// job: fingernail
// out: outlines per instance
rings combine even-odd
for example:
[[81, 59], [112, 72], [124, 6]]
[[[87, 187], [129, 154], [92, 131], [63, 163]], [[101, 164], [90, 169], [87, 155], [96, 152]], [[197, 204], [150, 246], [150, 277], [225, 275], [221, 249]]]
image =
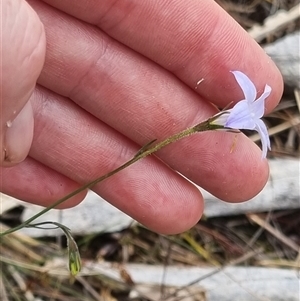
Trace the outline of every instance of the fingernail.
[[7, 120], [5, 126], [4, 133], [4, 139], [2, 145], [2, 150], [1, 165], [5, 167], [12, 166], [23, 161], [27, 156], [31, 146], [33, 137], [34, 122], [32, 108], [30, 101], [29, 100], [14, 120]]

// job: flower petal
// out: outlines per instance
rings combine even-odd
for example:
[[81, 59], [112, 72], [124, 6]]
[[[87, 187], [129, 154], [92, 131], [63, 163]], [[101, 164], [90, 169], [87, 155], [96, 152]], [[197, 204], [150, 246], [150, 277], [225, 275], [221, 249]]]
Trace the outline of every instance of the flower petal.
[[230, 113], [225, 124], [226, 127], [236, 129], [247, 129], [254, 130], [256, 126], [255, 122], [251, 116], [249, 109], [249, 105], [247, 101], [248, 100], [243, 100], [239, 102], [231, 109], [227, 111], [230, 111]]
[[244, 94], [245, 98], [249, 103], [254, 101], [256, 97], [257, 92], [255, 87], [251, 80], [243, 73], [239, 71], [231, 71], [235, 77], [235, 78], [242, 90]]
[[266, 158], [268, 148], [270, 150], [271, 150], [270, 141], [268, 131], [266, 126], [263, 121], [259, 119], [259, 120], [256, 121], [256, 126], [255, 130], [259, 133], [261, 139], [262, 147], [262, 158]]
[[263, 93], [256, 101], [252, 103], [251, 107], [251, 111], [254, 113], [256, 118], [260, 118], [264, 115], [265, 107], [265, 99], [270, 95], [271, 91], [272, 90], [270, 86], [266, 85]]

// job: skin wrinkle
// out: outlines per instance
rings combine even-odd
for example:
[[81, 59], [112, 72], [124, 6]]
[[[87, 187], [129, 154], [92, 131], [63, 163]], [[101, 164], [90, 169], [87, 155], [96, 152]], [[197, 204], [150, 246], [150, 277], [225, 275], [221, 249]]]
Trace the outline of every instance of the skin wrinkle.
[[[214, 32], [218, 32], [216, 30], [216, 26], [204, 26], [206, 30], [201, 30], [201, 24], [196, 27], [189, 24], [189, 27], [184, 30], [174, 30], [174, 33], [176, 33], [176, 37], [174, 37], [181, 46], [179, 50], [180, 51], [176, 50], [175, 55], [171, 56], [169, 65], [163, 64], [167, 69], [181, 79], [183, 74], [186, 74], [186, 70], [191, 70], [186, 66], [192, 66], [196, 63], [193, 60], [193, 54], [198, 52], [202, 56], [209, 60], [213, 53], [210, 49], [206, 47], [207, 43], [213, 45], [219, 39], [215, 37]], [[195, 85], [199, 78], [199, 72], [195, 72], [195, 74], [189, 74], [189, 79], [188, 83], [189, 87], [193, 89]], [[201, 70], [201, 77], [207, 80], [207, 74], [206, 70]], [[202, 24], [206, 24], [205, 17], [202, 21]], [[182, 19], [185, 19], [184, 12]], [[200, 94], [202, 94], [201, 91], [196, 91]], [[208, 42], [211, 40], [214, 42], [212, 43]], [[174, 28], [170, 28], [171, 32]], [[214, 37], [211, 39], [208, 37]], [[191, 41], [188, 43], [185, 41]], [[182, 62], [179, 64], [176, 62]], [[205, 43], [202, 41], [205, 40]]]
[[73, 99], [76, 94], [76, 90], [81, 86], [84, 81], [88, 76], [92, 70], [102, 58], [106, 55], [107, 51], [108, 43], [105, 42], [103, 38], [102, 41], [101, 46], [102, 51], [95, 57], [95, 60], [90, 62], [90, 67], [89, 65], [86, 69], [86, 72], [81, 75], [76, 84], [75, 82], [74, 85], [70, 90], [68, 93], [67, 97]]
[[[70, 89], [67, 96], [72, 99], [76, 99], [76, 96], [78, 92], [82, 86], [85, 86], [85, 82], [89, 77], [89, 76], [97, 66], [99, 62], [103, 59], [104, 59], [108, 60], [106, 58], [107, 55], [110, 56], [109, 53], [108, 48], [111, 48], [105, 38], [101, 40], [101, 45], [106, 45], [100, 48], [104, 49], [104, 50], [96, 56], [95, 60], [91, 61], [89, 65], [90, 66], [85, 67], [86, 71], [81, 75], [77, 82], [77, 84], [70, 88]], [[109, 70], [112, 72], [109, 77], [113, 77], [114, 74], [112, 69]], [[80, 101], [77, 102], [80, 103]]]
[[[107, 27], [111, 30], [112, 30], [116, 27], [118, 27], [122, 26], [122, 22], [128, 18], [128, 16], [132, 15], [136, 6], [133, 1], [128, 3], [127, 2], [123, 8], [115, 9], [117, 10], [123, 15], [118, 21], [113, 24], [111, 24]], [[103, 19], [105, 19], [105, 16], [110, 14], [110, 12], [114, 10], [117, 5], [115, 4], [117, 3], [121, 3], [122, 5], [122, 1], [114, 0], [116, 1], [109, 1], [112, 2], [105, 13], [104, 11], [103, 13], [99, 20], [95, 21], [94, 25], [95, 25], [101, 28], [100, 24], [104, 23], [103, 22]], [[126, 12], [126, 13], [123, 12], [127, 11]]]
[[[52, 152], [55, 151], [56, 153], [48, 158], [50, 165], [51, 159], [53, 162], [59, 153], [61, 148], [71, 148], [73, 137], [68, 135], [67, 126], [71, 129], [75, 129], [76, 136], [81, 137], [87, 137], [91, 145], [95, 139], [100, 137], [103, 145], [102, 149], [108, 149], [115, 155], [113, 156], [109, 155], [109, 153], [103, 153], [101, 148], [97, 147], [97, 144], [92, 147], [92, 149], [85, 143], [79, 148], [73, 150], [74, 155], [80, 156], [80, 154], [86, 152], [86, 149], [89, 149], [89, 156], [94, 157], [107, 167], [103, 170], [95, 170], [92, 175], [87, 168], [86, 172], [90, 180], [117, 167], [120, 163], [125, 161], [134, 154], [132, 147], [128, 148], [120, 147], [120, 142], [115, 141], [115, 136], [121, 137], [121, 134], [116, 134], [112, 137], [108, 134], [110, 131], [109, 127], [97, 119], [93, 117], [88, 113], [84, 111], [79, 112], [75, 110], [75, 105], [67, 99], [60, 96], [55, 96], [55, 93], [50, 93], [47, 99], [43, 99], [48, 105], [43, 105], [43, 111], [41, 111], [39, 98], [35, 98], [34, 105], [34, 111], [39, 113], [35, 118], [38, 122], [38, 128], [43, 130], [35, 135], [31, 152], [31, 156], [38, 160], [43, 154], [35, 151], [35, 143], [40, 144], [48, 135], [49, 129], [52, 129], [53, 137], [56, 137], [59, 131], [66, 133], [56, 143], [59, 147], [52, 148]], [[69, 115], [68, 117], [69, 123], [65, 120], [61, 121], [56, 121], [50, 117], [57, 111], [64, 111], [68, 110]], [[60, 172], [65, 169], [69, 170], [77, 161], [75, 160], [62, 167], [60, 165]], [[40, 95], [45, 95], [46, 89], [39, 86], [37, 90]], [[65, 113], [60, 117], [65, 119]], [[71, 159], [66, 158], [66, 162]], [[94, 133], [92, 137], [89, 134]], [[57, 101], [53, 101], [56, 97]], [[90, 122], [87, 124], [88, 118]], [[84, 123], [80, 121], [84, 119]], [[59, 125], [58, 129], [55, 128]]]
[[[159, 22], [163, 19], [164, 31], [168, 31], [170, 39], [176, 40], [181, 47], [174, 52], [170, 52], [167, 47], [164, 46], [165, 43], [163, 39], [157, 39], [157, 43], [163, 42], [157, 48], [155, 42], [153, 48], [161, 49], [165, 47], [166, 51], [165, 55], [168, 57], [168, 63], [163, 66], [176, 75], [183, 69], [189, 61], [190, 55], [195, 51], [202, 40], [207, 38], [210, 34], [212, 27], [207, 27], [205, 31], [201, 31], [202, 35], [199, 32], [198, 28], [196, 29], [192, 22], [185, 22], [187, 15], [190, 19], [192, 14], [182, 9], [179, 14], [176, 8], [176, 4], [172, 3], [172, 8], [176, 13], [178, 17], [177, 18], [183, 22], [174, 24], [174, 22], [169, 24], [167, 20], [172, 16], [169, 5], [166, 5], [165, 14], [163, 9], [160, 9], [159, 19], [156, 21]], [[127, 8], [123, 10], [124, 17], [122, 21], [114, 19], [110, 21], [116, 22], [115, 25], [104, 26], [101, 22], [96, 23], [99, 28], [103, 28], [108, 33], [112, 33], [114, 27], [121, 28], [126, 28], [126, 21], [129, 16], [126, 10]], [[156, 19], [157, 9], [148, 10], [151, 12], [146, 13], [149, 20], [150, 19]], [[154, 57], [159, 55], [152, 51], [151, 55], [147, 55], [147, 57]], [[143, 38], [139, 44], [143, 45]], [[177, 61], [181, 61], [181, 65], [178, 65]], [[207, 23], [203, 19], [202, 24]], [[138, 48], [139, 43], [134, 46]], [[198, 52], [206, 55], [202, 53], [202, 49]], [[197, 16], [192, 18], [196, 20]], [[196, 12], [192, 13], [196, 16]], [[192, 41], [189, 43], [185, 42], [187, 41]], [[142, 24], [147, 26], [146, 23]]]
[[[35, 131], [34, 139], [33, 143], [43, 140], [45, 136], [48, 136], [48, 139], [55, 139], [55, 144], [59, 146], [54, 154], [50, 155], [51, 156], [51, 160], [55, 160], [56, 157], [60, 155], [60, 148], [67, 148], [71, 151], [81, 153], [85, 149], [72, 149], [72, 137], [68, 134], [70, 129], [73, 129], [73, 124], [65, 123], [63, 128], [59, 127], [58, 131], [60, 130], [65, 134], [60, 137], [55, 131], [50, 130], [57, 126], [55, 120], [50, 120], [48, 116], [50, 112], [54, 110], [60, 106], [66, 108], [68, 107], [64, 98], [60, 98], [60, 103], [58, 104], [54, 101], [54, 97], [45, 97], [47, 89], [37, 85], [34, 95], [35, 96], [33, 104], [34, 104], [34, 112], [36, 120], [41, 120], [43, 119], [49, 122], [39, 123], [38, 131]], [[68, 117], [75, 120], [80, 118], [81, 116], [73, 110], [70, 110], [71, 116]], [[78, 136], [86, 135], [86, 131], [80, 127], [76, 127], [76, 131], [78, 134]], [[32, 157], [36, 158], [32, 147], [30, 154]], [[63, 165], [60, 169], [68, 169], [68, 165]], [[77, 162], [71, 162], [70, 164], [71, 166]], [[58, 139], [53, 138], [58, 136]], [[40, 98], [43, 101], [39, 101]], [[89, 131], [90, 136], [91, 131]]]

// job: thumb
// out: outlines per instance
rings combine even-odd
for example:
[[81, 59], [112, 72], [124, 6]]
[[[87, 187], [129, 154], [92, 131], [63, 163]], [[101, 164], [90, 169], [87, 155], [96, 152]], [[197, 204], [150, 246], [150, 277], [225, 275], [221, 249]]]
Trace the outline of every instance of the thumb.
[[32, 142], [33, 134], [33, 114], [30, 99], [36, 84], [37, 79], [41, 71], [44, 62], [46, 45], [45, 35], [43, 26], [36, 13], [25, 0], [0, 0], [1, 24], [1, 29], [0, 36], [1, 40], [0, 59], [0, 74], [1, 78], [0, 93], [0, 144], [1, 150], [0, 165], [5, 166], [11, 166], [25, 159], [29, 151]]

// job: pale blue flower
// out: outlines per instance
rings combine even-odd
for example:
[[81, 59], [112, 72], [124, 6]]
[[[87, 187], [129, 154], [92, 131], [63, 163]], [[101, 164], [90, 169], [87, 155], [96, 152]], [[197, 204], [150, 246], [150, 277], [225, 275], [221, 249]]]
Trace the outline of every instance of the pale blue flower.
[[261, 119], [264, 113], [265, 109], [265, 99], [270, 95], [271, 91], [271, 86], [265, 85], [264, 91], [260, 97], [256, 100], [257, 91], [254, 85], [250, 79], [243, 73], [239, 71], [232, 71], [233, 75], [240, 86], [242, 90], [244, 95], [244, 99], [240, 101], [231, 109], [222, 112], [216, 116], [217, 118], [213, 120], [212, 124], [224, 126], [225, 128], [236, 129], [244, 129], [253, 130], [257, 131], [260, 137], [262, 144], [262, 157], [265, 158], [267, 153], [268, 148], [270, 151], [270, 141], [267, 129], [265, 124]]

